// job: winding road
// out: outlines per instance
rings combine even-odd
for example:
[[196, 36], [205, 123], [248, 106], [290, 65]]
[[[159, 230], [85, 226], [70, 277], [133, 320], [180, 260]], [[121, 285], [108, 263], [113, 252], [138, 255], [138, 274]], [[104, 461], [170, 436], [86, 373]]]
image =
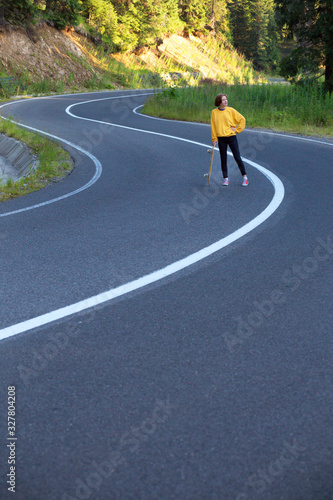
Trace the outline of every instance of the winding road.
[[[333, 248], [331, 168], [333, 164], [333, 142], [322, 140], [246, 129], [239, 137], [240, 149], [247, 167], [250, 186], [244, 188], [234, 158], [229, 157], [230, 185], [223, 188], [218, 153], [215, 157], [210, 188], [204, 177], [209, 165], [210, 130], [208, 125], [155, 119], [140, 114], [141, 106], [152, 91], [134, 90], [57, 96], [16, 101], [0, 106], [0, 114], [61, 142], [74, 158], [76, 167], [67, 178], [35, 193], [0, 205], [1, 295], [0, 337], [2, 445], [0, 449], [0, 498], [11, 498], [8, 441], [15, 449], [15, 494], [17, 499], [182, 500], [333, 499], [332, 460], [332, 314]], [[16, 387], [16, 441], [11, 441], [7, 432], [8, 387]]]

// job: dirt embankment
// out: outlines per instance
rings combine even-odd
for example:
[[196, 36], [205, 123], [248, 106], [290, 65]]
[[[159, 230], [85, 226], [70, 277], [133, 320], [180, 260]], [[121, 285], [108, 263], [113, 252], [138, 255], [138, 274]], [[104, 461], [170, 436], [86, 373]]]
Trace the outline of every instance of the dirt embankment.
[[73, 31], [59, 31], [43, 23], [42, 25], [28, 29], [16, 27], [8, 27], [0, 29], [0, 71], [9, 75], [18, 75], [29, 74], [29, 79], [33, 81], [39, 81], [45, 78], [55, 81], [62, 81], [66, 84], [74, 84], [79, 86], [99, 72], [98, 66], [94, 64], [94, 58], [89, 53], [89, 42], [85, 37]]

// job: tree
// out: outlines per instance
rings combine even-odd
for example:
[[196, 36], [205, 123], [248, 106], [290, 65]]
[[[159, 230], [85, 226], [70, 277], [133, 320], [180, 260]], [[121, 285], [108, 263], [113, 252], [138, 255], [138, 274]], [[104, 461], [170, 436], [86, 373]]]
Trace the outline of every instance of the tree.
[[178, 12], [178, 0], [111, 0], [118, 17], [118, 26], [121, 39], [120, 46], [122, 50], [130, 50], [141, 45], [156, 45], [156, 38], [176, 31], [182, 28], [182, 24], [179, 19]]
[[280, 26], [284, 26], [289, 30], [289, 34], [295, 38], [297, 46], [282, 62], [281, 69], [283, 76], [295, 80], [313, 76], [319, 77], [324, 75], [325, 85], [325, 89], [331, 93], [333, 90], [333, 0], [278, 0], [279, 22]]
[[53, 22], [55, 26], [59, 29], [63, 29], [67, 26], [74, 26], [77, 22], [81, 7], [79, 0], [46, 0], [46, 5], [45, 14], [48, 19]]
[[252, 49], [251, 59], [255, 68], [259, 70], [264, 70], [277, 65], [278, 54], [277, 45], [277, 30], [275, 16], [275, 9], [274, 0], [252, 0], [250, 14], [251, 20], [250, 27], [251, 51]]
[[146, 42], [155, 43], [155, 38], [166, 34], [175, 32], [183, 27], [178, 15], [178, 0], [144, 0], [142, 3], [144, 15], [144, 27], [146, 34]]
[[212, 0], [211, 5], [211, 12], [210, 19], [210, 23], [212, 27], [215, 32], [223, 34], [226, 39], [230, 39], [230, 11], [228, 6], [233, 0]]
[[121, 49], [125, 51], [134, 49], [140, 42], [140, 38], [142, 35], [142, 30], [144, 14], [141, 8], [141, 6], [138, 0], [125, 0], [125, 2], [120, 1], [120, 5], [119, 26], [119, 31], [121, 34], [121, 40], [120, 45]]
[[35, 8], [33, 2], [30, 0], [11, 0], [11, 3], [7, 0], [0, 0], [0, 24], [3, 23], [4, 19], [15, 20], [19, 20], [21, 21], [25, 19], [29, 19], [33, 15]]
[[235, 0], [230, 5], [230, 21], [234, 46], [248, 58], [252, 60], [255, 69], [260, 70], [268, 69], [270, 67], [276, 65], [278, 53], [277, 48], [277, 41], [274, 0]]
[[250, 4], [249, 0], [235, 0], [229, 5], [230, 13], [230, 19], [233, 43], [236, 49], [237, 49], [248, 57], [250, 57], [251, 53], [250, 44], [250, 29], [251, 19]]
[[104, 41], [109, 45], [111, 49], [117, 46], [120, 42], [118, 30], [118, 17], [114, 7], [110, 0], [84, 0], [82, 3], [82, 13], [87, 19], [89, 25], [96, 29], [101, 34]]
[[180, 0], [179, 5], [180, 19], [185, 22], [188, 32], [191, 33], [197, 30], [199, 31], [204, 29], [204, 25], [205, 26], [209, 20], [209, 13], [211, 10], [211, 1], [207, 0]]

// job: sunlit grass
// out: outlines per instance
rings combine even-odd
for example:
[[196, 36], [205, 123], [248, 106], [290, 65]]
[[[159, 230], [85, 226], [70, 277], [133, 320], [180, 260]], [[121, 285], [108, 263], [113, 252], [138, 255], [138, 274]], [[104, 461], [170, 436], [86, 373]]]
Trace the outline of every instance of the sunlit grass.
[[229, 106], [236, 108], [245, 118], [249, 127], [261, 128], [324, 136], [333, 136], [333, 95], [324, 94], [319, 86], [315, 85], [303, 87], [280, 84], [261, 85], [205, 85], [191, 88], [187, 87], [181, 88], [168, 89], [156, 94], [146, 102], [142, 112], [151, 115], [172, 119], [209, 123], [211, 112], [214, 107], [215, 96], [222, 92], [228, 95]]

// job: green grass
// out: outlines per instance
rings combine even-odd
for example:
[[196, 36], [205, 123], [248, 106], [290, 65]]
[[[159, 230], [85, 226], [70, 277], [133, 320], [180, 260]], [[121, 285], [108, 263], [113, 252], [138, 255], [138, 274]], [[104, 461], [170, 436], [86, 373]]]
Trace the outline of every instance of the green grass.
[[281, 84], [257, 85], [204, 85], [197, 87], [175, 88], [165, 89], [160, 93], [156, 92], [154, 96], [146, 102], [142, 112], [151, 115], [171, 119], [209, 123], [211, 111], [214, 107], [215, 96], [222, 92], [227, 94], [229, 106], [233, 107], [246, 117], [247, 126], [257, 128], [267, 128], [272, 130], [333, 137], [333, 95], [324, 94], [319, 85], [297, 86]]
[[10, 136], [27, 144], [38, 157], [39, 161], [39, 166], [36, 172], [27, 175], [15, 181], [9, 179], [0, 184], [0, 202], [28, 194], [41, 189], [51, 183], [56, 182], [70, 173], [74, 167], [74, 163], [69, 154], [59, 146], [39, 135], [28, 131], [18, 126], [7, 120], [0, 119], [0, 133]]

